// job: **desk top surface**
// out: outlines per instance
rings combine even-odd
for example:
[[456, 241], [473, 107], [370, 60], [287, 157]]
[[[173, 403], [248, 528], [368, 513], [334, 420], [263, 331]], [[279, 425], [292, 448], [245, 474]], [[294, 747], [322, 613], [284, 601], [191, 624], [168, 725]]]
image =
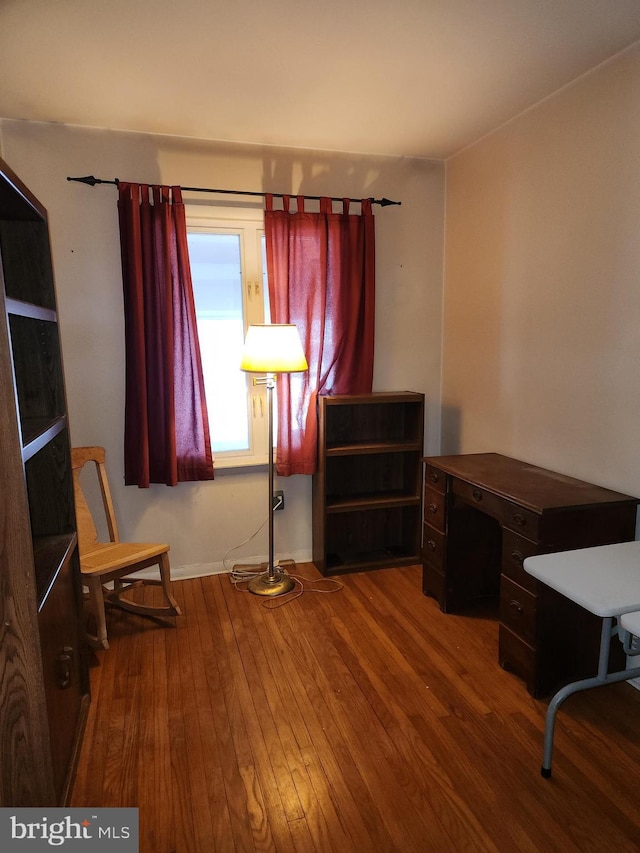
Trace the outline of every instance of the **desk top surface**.
[[640, 610], [640, 541], [633, 541], [529, 557], [524, 560], [524, 569], [531, 575], [591, 612], [601, 617], [614, 616]]
[[453, 476], [475, 485], [539, 513], [549, 510], [559, 510], [597, 504], [628, 503], [638, 503], [638, 499], [633, 497], [495, 453], [480, 453], [443, 456], [425, 457], [424, 461]]

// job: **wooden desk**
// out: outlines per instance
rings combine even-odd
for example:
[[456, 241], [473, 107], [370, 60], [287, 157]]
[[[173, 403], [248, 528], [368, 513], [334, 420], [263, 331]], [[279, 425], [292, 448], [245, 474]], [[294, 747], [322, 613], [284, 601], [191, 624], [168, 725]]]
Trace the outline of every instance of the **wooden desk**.
[[[424, 594], [435, 597], [444, 613], [465, 611], [479, 599], [492, 597], [499, 600], [499, 664], [524, 679], [528, 689], [535, 697], [548, 695], [567, 682], [594, 675], [600, 639], [600, 620], [574, 602], [529, 575], [523, 568], [524, 559], [534, 555], [633, 540], [638, 499], [494, 453], [425, 457], [424, 518], [422, 552]], [[616, 642], [611, 664], [622, 666], [623, 655]]]
[[[558, 709], [564, 700], [576, 692], [640, 676], [640, 665], [630, 668], [620, 667], [614, 673], [609, 670], [609, 654], [611, 639], [619, 634], [619, 626], [636, 636], [640, 630], [640, 573], [640, 542], [634, 541], [527, 558], [524, 563], [525, 570], [541, 583], [551, 587], [599, 618], [601, 622], [601, 638], [598, 659], [597, 675], [567, 684], [556, 693], [549, 704], [546, 717], [542, 774], [546, 778], [550, 777], [555, 720]], [[638, 651], [627, 647], [628, 654], [637, 655]], [[622, 640], [628, 643], [630, 638], [622, 636]]]

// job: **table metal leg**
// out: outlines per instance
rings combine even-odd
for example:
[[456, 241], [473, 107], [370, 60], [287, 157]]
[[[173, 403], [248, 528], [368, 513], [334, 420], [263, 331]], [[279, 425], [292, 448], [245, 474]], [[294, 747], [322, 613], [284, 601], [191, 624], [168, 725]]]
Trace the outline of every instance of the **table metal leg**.
[[598, 669], [598, 675], [568, 684], [559, 690], [552, 698], [547, 709], [544, 740], [543, 759], [541, 770], [541, 775], [545, 778], [551, 777], [551, 768], [555, 722], [557, 712], [561, 704], [571, 695], [580, 691], [603, 685], [632, 679], [640, 676], [640, 666], [613, 673], [608, 673], [609, 652], [610, 640], [614, 633], [613, 622], [613, 617], [604, 617], [602, 625]]

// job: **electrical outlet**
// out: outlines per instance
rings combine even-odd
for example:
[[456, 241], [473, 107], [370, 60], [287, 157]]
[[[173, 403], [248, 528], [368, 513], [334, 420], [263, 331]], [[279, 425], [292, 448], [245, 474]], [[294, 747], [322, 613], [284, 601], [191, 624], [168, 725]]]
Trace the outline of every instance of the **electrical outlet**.
[[273, 496], [273, 511], [283, 510], [285, 505], [284, 494], [283, 490], [275, 490]]

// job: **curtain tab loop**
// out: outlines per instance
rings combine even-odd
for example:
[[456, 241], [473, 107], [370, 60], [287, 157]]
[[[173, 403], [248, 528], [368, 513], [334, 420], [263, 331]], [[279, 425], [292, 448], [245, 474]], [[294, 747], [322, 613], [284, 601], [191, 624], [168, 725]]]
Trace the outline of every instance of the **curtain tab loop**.
[[156, 204], [167, 203], [169, 200], [169, 187], [164, 185], [153, 185], [153, 203]]
[[282, 197], [283, 211], [287, 213], [289, 213], [290, 209], [290, 202], [291, 196], [285, 193]]
[[346, 197], [342, 199], [343, 205], [343, 212], [344, 216], [349, 214], [350, 204], [350, 198]]
[[332, 200], [328, 197], [320, 197], [320, 212], [325, 215], [330, 214], [333, 212], [332, 204]]
[[372, 210], [372, 198], [367, 198], [365, 199], [361, 199], [361, 213], [364, 215], [371, 215], [373, 211]]
[[297, 211], [299, 213], [304, 213], [305, 211], [305, 197], [300, 195], [298, 195], [297, 197], [296, 195]]
[[273, 211], [273, 194], [271, 193], [265, 193], [265, 209], [270, 212]]
[[130, 201], [139, 200], [140, 191], [140, 187], [137, 183], [125, 182], [119, 181], [118, 187], [119, 199], [123, 200], [125, 199]]

